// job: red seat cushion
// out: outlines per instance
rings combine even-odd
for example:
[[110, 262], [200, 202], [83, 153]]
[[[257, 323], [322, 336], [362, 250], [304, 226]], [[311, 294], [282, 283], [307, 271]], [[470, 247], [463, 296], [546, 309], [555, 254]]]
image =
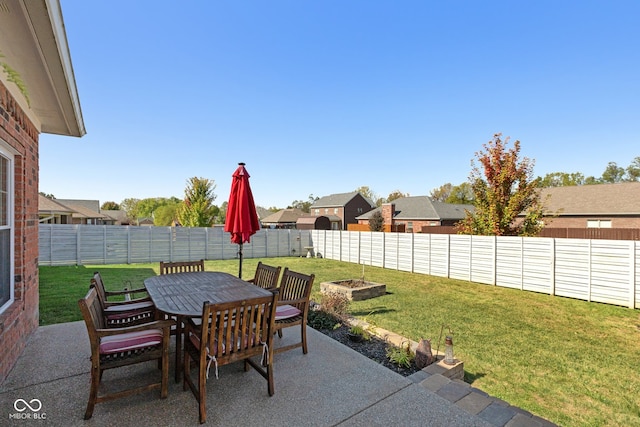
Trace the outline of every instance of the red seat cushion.
[[298, 316], [303, 313], [299, 309], [293, 306], [289, 305], [280, 305], [276, 307], [276, 314], [275, 319], [276, 321], [290, 318]]
[[100, 354], [110, 354], [133, 350], [158, 345], [162, 342], [163, 335], [163, 331], [159, 329], [152, 329], [143, 331], [126, 333], [117, 335], [106, 336], [101, 338], [100, 347]]

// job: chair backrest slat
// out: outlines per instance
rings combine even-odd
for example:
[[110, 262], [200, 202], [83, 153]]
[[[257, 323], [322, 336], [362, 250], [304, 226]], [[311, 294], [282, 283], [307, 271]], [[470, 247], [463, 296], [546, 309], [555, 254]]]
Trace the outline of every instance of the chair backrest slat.
[[171, 262], [160, 262], [160, 275], [188, 272], [204, 271], [204, 260], [202, 259], [198, 261]]
[[239, 301], [217, 304], [204, 302], [203, 309], [202, 325], [200, 340], [208, 346], [210, 354], [214, 354], [219, 365], [221, 365], [263, 353], [263, 344], [272, 346], [273, 328], [277, 298], [277, 290], [272, 295], [268, 296]]
[[97, 337], [95, 333], [96, 329], [103, 329], [106, 327], [103, 315], [102, 314], [102, 307], [98, 298], [98, 295], [96, 287], [91, 287], [85, 297], [78, 302], [82, 314], [89, 333], [90, 341], [97, 342]]
[[280, 300], [284, 300], [309, 299], [315, 276], [314, 274], [308, 275], [292, 271], [285, 267], [279, 289], [280, 293]]
[[281, 269], [280, 265], [277, 267], [264, 264], [260, 261], [259, 261], [257, 266], [255, 275], [251, 282], [256, 285], [262, 288], [268, 289], [277, 287]]

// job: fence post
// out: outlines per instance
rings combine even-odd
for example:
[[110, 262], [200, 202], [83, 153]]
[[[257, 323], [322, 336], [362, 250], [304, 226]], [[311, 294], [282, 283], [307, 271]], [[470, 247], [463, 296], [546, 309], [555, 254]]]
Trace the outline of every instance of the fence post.
[[629, 243], [629, 250], [630, 254], [629, 259], [630, 259], [629, 278], [628, 282], [629, 284], [629, 308], [634, 309], [636, 304], [635, 298], [636, 292], [635, 278], [636, 262], [635, 251], [635, 247], [638, 243], [633, 241]]

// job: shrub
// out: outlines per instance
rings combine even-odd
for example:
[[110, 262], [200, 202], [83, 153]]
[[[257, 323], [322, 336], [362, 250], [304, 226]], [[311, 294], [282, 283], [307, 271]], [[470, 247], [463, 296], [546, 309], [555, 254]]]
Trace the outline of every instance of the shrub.
[[398, 366], [406, 368], [410, 368], [413, 361], [416, 355], [411, 351], [409, 342], [405, 348], [403, 347], [389, 346], [387, 350], [387, 356], [390, 361]]

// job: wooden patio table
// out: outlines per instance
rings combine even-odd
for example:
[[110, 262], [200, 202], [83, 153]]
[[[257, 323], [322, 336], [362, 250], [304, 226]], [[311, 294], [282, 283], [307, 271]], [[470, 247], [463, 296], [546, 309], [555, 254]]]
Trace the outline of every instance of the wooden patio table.
[[227, 273], [219, 272], [204, 271], [200, 272], [177, 273], [150, 277], [143, 281], [146, 289], [157, 310], [168, 315], [177, 317], [176, 334], [175, 381], [179, 383], [182, 366], [182, 322], [186, 316], [194, 318], [201, 317], [204, 302], [221, 303], [272, 295], [270, 291], [261, 288]]

